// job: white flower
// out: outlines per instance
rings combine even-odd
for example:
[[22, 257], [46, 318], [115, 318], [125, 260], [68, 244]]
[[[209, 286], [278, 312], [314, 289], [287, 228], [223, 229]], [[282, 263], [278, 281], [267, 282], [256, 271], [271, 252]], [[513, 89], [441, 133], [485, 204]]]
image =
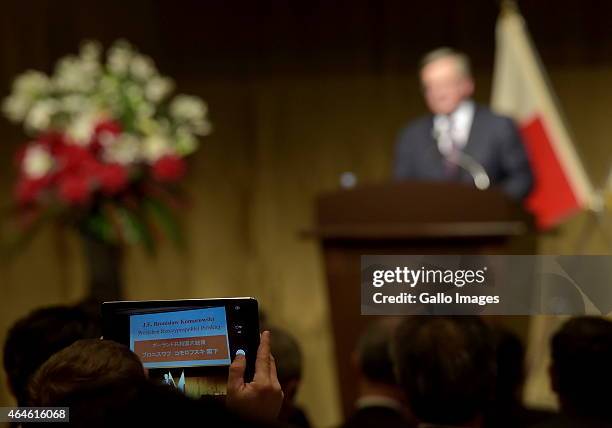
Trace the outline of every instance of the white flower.
[[91, 111], [81, 111], [83, 112], [77, 113], [66, 130], [67, 135], [78, 145], [85, 146], [90, 142], [95, 130], [95, 127], [100, 116], [95, 112]]
[[131, 59], [133, 55], [133, 51], [128, 43], [124, 41], [119, 41], [110, 48], [108, 52], [108, 58], [107, 63], [108, 67], [113, 73], [122, 75], [128, 72], [130, 64]]
[[72, 94], [65, 96], [59, 100], [61, 110], [70, 114], [80, 114], [91, 109], [91, 104], [90, 100], [86, 97], [82, 95], [76, 94]]
[[30, 70], [17, 77], [13, 83], [12, 94], [3, 101], [2, 108], [5, 115], [12, 121], [16, 122], [23, 121], [35, 100], [47, 94], [51, 86], [49, 78], [44, 74], [37, 71]]
[[92, 87], [94, 87], [100, 73], [101, 69], [100, 65], [97, 61], [90, 59], [81, 59], [79, 66], [84, 76], [91, 80], [90, 85]]
[[179, 155], [184, 156], [188, 155], [192, 153], [197, 149], [198, 145], [198, 141], [191, 132], [184, 127], [179, 127], [176, 131], [176, 135], [175, 139], [176, 143], [176, 150]]
[[54, 83], [57, 88], [62, 91], [73, 92], [87, 92], [92, 90], [96, 85], [99, 69], [97, 62], [89, 61], [82, 61], [79, 57], [73, 56], [69, 56], [59, 60], [56, 66], [54, 78]]
[[44, 99], [34, 104], [26, 116], [25, 121], [26, 128], [35, 131], [39, 131], [47, 129], [51, 123], [52, 117], [59, 109], [59, 103], [53, 99]]
[[203, 119], [201, 120], [195, 121], [191, 123], [191, 131], [197, 135], [204, 136], [210, 134], [212, 130], [212, 126], [209, 121], [205, 120], [207, 119]]
[[27, 96], [34, 97], [46, 93], [50, 88], [50, 80], [45, 74], [38, 71], [29, 70], [16, 78], [13, 84], [13, 92], [21, 94], [23, 96]]
[[101, 72], [100, 59], [101, 47], [99, 43], [95, 41], [86, 41], [81, 44], [79, 54], [79, 65], [83, 73], [93, 79], [97, 78]]
[[[86, 145], [92, 140], [97, 122], [106, 118], [122, 121], [131, 134], [122, 133], [118, 136], [111, 132], [99, 136], [102, 161], [124, 164], [139, 162], [153, 162], [168, 154], [184, 156], [194, 152], [198, 145], [198, 135], [205, 135], [211, 132], [211, 126], [207, 118], [208, 108], [204, 101], [195, 96], [180, 95], [169, 101], [174, 85], [173, 80], [159, 74], [154, 62], [149, 56], [139, 54], [127, 41], [117, 41], [107, 52], [106, 58], [101, 58], [102, 50], [99, 43], [88, 41], [81, 44], [78, 55], [65, 56], [58, 61], [53, 74], [49, 77], [38, 71], [27, 71], [14, 80], [11, 94], [2, 101], [2, 110], [9, 119], [16, 122], [22, 122], [26, 131], [40, 132], [52, 128], [65, 133], [73, 144]], [[47, 171], [52, 160], [34, 151], [29, 171], [35, 175]]]
[[102, 131], [99, 135], [98, 137], [99, 141], [103, 147], [108, 147], [115, 143], [119, 137], [120, 139], [121, 134], [117, 135], [108, 131]]
[[157, 72], [155, 65], [151, 58], [147, 56], [141, 55], [136, 55], [132, 57], [130, 64], [130, 73], [136, 78], [144, 81], [154, 76]]
[[97, 96], [101, 99], [108, 105], [112, 107], [116, 107], [120, 102], [122, 94], [121, 87], [119, 80], [114, 76], [106, 74], [102, 76], [99, 83]]
[[53, 166], [53, 158], [47, 149], [37, 145], [31, 145], [26, 149], [22, 165], [24, 174], [29, 178], [35, 179], [40, 178], [49, 173]]
[[194, 133], [198, 135], [207, 135], [211, 130], [211, 126], [206, 119], [207, 109], [206, 105], [199, 97], [184, 95], [179, 95], [174, 98], [169, 107], [170, 115], [179, 123], [186, 126]]
[[143, 155], [146, 161], [150, 163], [154, 163], [155, 161], [168, 154], [172, 153], [172, 148], [169, 140], [160, 134], [156, 134], [148, 137], [143, 141]]
[[123, 93], [125, 97], [129, 102], [129, 107], [133, 110], [135, 118], [133, 119], [137, 120], [143, 117], [152, 117], [155, 112], [154, 106], [145, 98], [144, 89], [142, 86], [132, 83], [126, 83], [123, 88]]
[[169, 107], [170, 114], [175, 119], [179, 121], [190, 122], [198, 121], [204, 119], [207, 112], [207, 105], [199, 98], [194, 96], [184, 95], [177, 95], [172, 101]]
[[96, 41], [91, 40], [87, 40], [81, 44], [79, 54], [82, 60], [87, 61], [92, 61], [98, 63], [99, 61], [101, 50], [101, 45]]
[[4, 99], [2, 106], [3, 113], [7, 116], [8, 119], [14, 122], [19, 122], [23, 121], [31, 105], [32, 100], [28, 97], [21, 96], [18, 94], [14, 94]]
[[171, 79], [162, 77], [154, 77], [146, 83], [145, 90], [145, 94], [148, 99], [153, 102], [157, 103], [161, 101], [168, 96], [170, 92], [174, 89], [174, 83]]
[[103, 145], [103, 157], [106, 162], [113, 163], [117, 163], [125, 165], [134, 163], [140, 160], [140, 141], [134, 136], [126, 133], [122, 134], [110, 144]]

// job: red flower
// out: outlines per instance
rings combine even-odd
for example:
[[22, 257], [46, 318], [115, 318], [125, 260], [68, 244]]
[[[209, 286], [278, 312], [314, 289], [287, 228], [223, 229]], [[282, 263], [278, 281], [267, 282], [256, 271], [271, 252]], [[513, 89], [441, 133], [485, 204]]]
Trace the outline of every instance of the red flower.
[[18, 181], [15, 190], [15, 197], [19, 205], [26, 205], [34, 202], [39, 195], [50, 182], [50, 177], [47, 176], [35, 179], [23, 177]]
[[86, 148], [71, 144], [65, 144], [56, 146], [55, 155], [60, 176], [77, 174], [92, 175], [97, 166], [97, 162], [92, 153], [90, 153]]
[[92, 183], [96, 178], [96, 174], [98, 170], [98, 163], [92, 153], [85, 148], [74, 144], [58, 144], [55, 150], [55, 156], [58, 168], [56, 176], [58, 193], [59, 198], [65, 202], [71, 204], [83, 204], [87, 202], [91, 195], [92, 187]]
[[114, 163], [112, 164], [100, 164], [98, 167], [97, 176], [103, 193], [107, 195], [112, 195], [117, 193], [125, 188], [128, 182], [128, 176], [126, 168], [119, 164]]
[[186, 174], [186, 165], [183, 159], [174, 155], [166, 155], [157, 160], [152, 166], [152, 174], [155, 179], [161, 182], [172, 182], [180, 179]]
[[24, 145], [17, 150], [15, 158], [16, 163], [19, 173], [19, 177], [14, 190], [14, 196], [18, 204], [22, 205], [26, 205], [34, 202], [44, 190], [52, 185], [54, 175], [52, 170], [35, 173], [31, 171], [27, 172], [24, 163], [26, 159], [26, 154], [29, 149], [38, 149], [49, 150], [49, 145], [47, 141], [35, 140]]
[[95, 135], [99, 135], [103, 133], [109, 133], [114, 136], [118, 136], [122, 132], [122, 128], [121, 124], [117, 121], [113, 120], [106, 120], [98, 123], [96, 126], [94, 131]]
[[68, 203], [77, 205], [86, 203], [89, 199], [90, 195], [90, 190], [89, 181], [86, 176], [79, 174], [75, 174], [73, 175], [67, 175], [61, 178], [58, 185], [58, 194], [61, 199]]
[[55, 131], [50, 131], [44, 133], [37, 137], [37, 141], [46, 147], [53, 153], [59, 148], [69, 143], [67, 136], [59, 132]]
[[97, 153], [103, 145], [103, 141], [101, 141], [101, 137], [106, 135], [112, 138], [116, 137], [121, 134], [123, 130], [121, 125], [118, 121], [112, 120], [105, 120], [96, 124], [91, 140], [89, 143], [91, 148], [94, 153]]
[[16, 150], [14, 157], [14, 162], [15, 166], [19, 171], [21, 174], [22, 170], [22, 166], [26, 151], [27, 151], [29, 145], [37, 143], [35, 141], [23, 145]]

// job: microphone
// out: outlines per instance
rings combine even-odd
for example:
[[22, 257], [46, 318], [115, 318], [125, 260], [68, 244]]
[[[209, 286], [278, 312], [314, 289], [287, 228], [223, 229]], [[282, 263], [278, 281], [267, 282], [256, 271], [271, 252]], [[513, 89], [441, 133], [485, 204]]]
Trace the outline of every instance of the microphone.
[[460, 150], [455, 150], [453, 153], [453, 144], [451, 139], [449, 130], [443, 132], [435, 127], [432, 131], [432, 135], [436, 143], [438, 150], [445, 160], [463, 169], [469, 173], [473, 180], [475, 187], [481, 190], [487, 190], [490, 186], [490, 179], [486, 171], [482, 165], [471, 156]]

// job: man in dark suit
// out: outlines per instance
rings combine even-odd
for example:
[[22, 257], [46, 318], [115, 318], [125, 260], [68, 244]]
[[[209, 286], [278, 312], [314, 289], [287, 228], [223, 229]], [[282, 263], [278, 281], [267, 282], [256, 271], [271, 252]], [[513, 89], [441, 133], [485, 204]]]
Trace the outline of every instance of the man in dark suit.
[[353, 363], [359, 383], [359, 397], [355, 404], [355, 411], [347, 419], [341, 428], [411, 428], [416, 426], [410, 416], [405, 401], [405, 397], [395, 378], [389, 347], [396, 327], [398, 323], [394, 318], [372, 322], [361, 336], [356, 350], [353, 355]]
[[398, 383], [407, 397], [407, 403], [413, 415], [418, 421], [417, 427], [440, 428], [460, 427], [469, 428], [483, 428], [486, 414], [494, 394], [496, 375], [495, 347], [491, 329], [481, 318], [473, 316], [405, 316], [396, 330], [392, 342], [391, 353], [395, 366], [395, 371]]
[[601, 317], [583, 316], [567, 320], [551, 340], [551, 361], [550, 373], [553, 389], [558, 396], [561, 412], [556, 418], [537, 426], [539, 428], [607, 428], [612, 427], [612, 411], [610, 407], [611, 400], [609, 391], [612, 381], [612, 321]]
[[401, 132], [397, 143], [394, 170], [394, 178], [398, 180], [412, 180], [457, 181], [475, 184], [477, 188], [499, 187], [508, 195], [518, 200], [524, 199], [530, 193], [533, 183], [533, 177], [519, 131], [511, 119], [494, 113], [487, 108], [477, 104], [471, 100], [474, 89], [468, 58], [463, 54], [448, 48], [440, 48], [426, 55], [422, 62], [420, 76], [425, 100], [432, 114], [412, 122]]

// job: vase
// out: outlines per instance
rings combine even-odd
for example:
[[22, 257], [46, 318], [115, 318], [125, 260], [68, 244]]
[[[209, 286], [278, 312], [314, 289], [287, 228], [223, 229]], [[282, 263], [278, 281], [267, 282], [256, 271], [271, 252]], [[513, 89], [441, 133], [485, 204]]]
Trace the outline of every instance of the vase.
[[119, 245], [106, 242], [98, 238], [85, 233], [81, 233], [82, 238], [85, 262], [88, 291], [88, 299], [98, 302], [121, 300], [123, 295], [122, 267], [123, 257], [123, 248]]

